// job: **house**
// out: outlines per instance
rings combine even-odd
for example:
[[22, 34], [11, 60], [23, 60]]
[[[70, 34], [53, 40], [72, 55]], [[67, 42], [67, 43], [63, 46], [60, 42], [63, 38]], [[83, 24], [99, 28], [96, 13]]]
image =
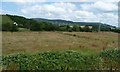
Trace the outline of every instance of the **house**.
[[88, 27], [90, 29], [94, 28], [92, 27], [94, 26], [83, 25], [85, 26], [80, 26], [80, 28], [83, 28]]
[[80, 26], [80, 28], [85, 28], [85, 26]]
[[70, 26], [70, 28], [73, 28], [73, 26]]
[[91, 28], [92, 30], [93, 26], [88, 26], [90, 30]]
[[15, 21], [13, 24], [17, 26], [18, 26], [18, 25]]
[[111, 27], [111, 29], [117, 29], [115, 27]]

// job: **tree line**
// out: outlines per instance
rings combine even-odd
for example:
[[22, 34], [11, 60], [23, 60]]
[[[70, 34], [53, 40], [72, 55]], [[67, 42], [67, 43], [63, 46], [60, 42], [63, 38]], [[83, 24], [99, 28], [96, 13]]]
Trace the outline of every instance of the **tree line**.
[[[68, 24], [64, 25], [53, 24], [49, 22], [38, 22], [34, 20], [25, 18], [20, 16], [6, 15], [8, 17], [12, 20], [14, 21], [6, 21], [6, 19], [3, 19], [2, 25], [2, 29], [0, 30], [5, 31], [9, 31], [14, 32], [15, 31], [19, 31], [19, 28], [23, 28], [27, 29], [31, 31], [64, 31], [73, 32], [71, 31], [80, 32], [80, 31], [83, 32], [97, 32], [98, 30], [98, 26], [93, 26], [93, 28], [89, 28], [89, 25], [87, 25], [83, 28], [79, 27], [81, 26], [77, 24], [71, 25], [66, 25]], [[103, 29], [101, 26], [101, 31], [110, 31], [120, 33], [120, 29], [119, 28], [117, 29], [112, 29], [108, 27], [109, 28], [104, 27]], [[19, 23], [17, 25], [13, 23], [16, 23], [14, 22]]]
[[[20, 24], [16, 25], [13, 23], [8, 23], [10, 22], [3, 24], [2, 25], [2, 31], [13, 31], [11, 32], [15, 31], [19, 31], [19, 28], [25, 28], [30, 30], [31, 31], [65, 31], [72, 32], [73, 31], [78, 32], [82, 31], [80, 32], [94, 32], [92, 31], [97, 32], [98, 30], [98, 28], [93, 26], [93, 28], [91, 29], [87, 26], [86, 26], [83, 28], [80, 27], [80, 25], [61, 25], [61, 26], [46, 22], [38, 22], [30, 20], [28, 22], [24, 24]], [[102, 28], [101, 31], [111, 31], [115, 32], [120, 33], [120, 29], [116, 29], [104, 28], [106, 29]]]

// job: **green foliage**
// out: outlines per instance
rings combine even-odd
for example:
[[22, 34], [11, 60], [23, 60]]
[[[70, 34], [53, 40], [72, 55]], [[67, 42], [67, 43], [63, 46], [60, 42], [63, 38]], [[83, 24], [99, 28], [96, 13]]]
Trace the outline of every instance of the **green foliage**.
[[[113, 69], [120, 69], [119, 66], [118, 60], [115, 59], [120, 57], [120, 52], [118, 50], [112, 51], [107, 50], [109, 51], [104, 51], [99, 54], [101, 55], [83, 55], [79, 52], [73, 51], [67, 51], [51, 52], [46, 52], [29, 55], [27, 54], [17, 54], [4, 56], [2, 57], [2, 61], [3, 69], [11, 69], [12, 66], [12, 69], [23, 70], [104, 70], [108, 69], [108, 70], [112, 68]], [[104, 57], [109, 58], [107, 59], [112, 61], [105, 63], [107, 62], [103, 61]], [[113, 68], [113, 65], [111, 68], [111, 64], [115, 64]], [[13, 67], [14, 65], [14, 69]], [[107, 65], [109, 66], [106, 66]]]
[[30, 30], [35, 31], [41, 31], [42, 29], [41, 25], [38, 23], [34, 23], [36, 24], [32, 24]]
[[41, 22], [41, 23], [43, 26], [43, 30], [48, 31], [54, 31], [55, 30], [55, 26], [53, 24], [46, 22]]
[[116, 28], [118, 29], [111, 29], [112, 32], [120, 33], [120, 28]]
[[[32, 31], [66, 31], [70, 32], [75, 31], [80, 32], [78, 31], [89, 32], [98, 31], [99, 25], [99, 23], [95, 23], [95, 24], [94, 26], [91, 22], [90, 24], [94, 27], [91, 29], [90, 30], [89, 25], [85, 23], [77, 24], [75, 25], [74, 23], [73, 28], [72, 26], [71, 28], [72, 24], [68, 22], [69, 23], [65, 23], [63, 22], [67, 22], [62, 20], [62, 22], [61, 21], [60, 19], [60, 21], [59, 20], [54, 23], [58, 23], [58, 24], [56, 24], [55, 24], [50, 21], [43, 20], [41, 21], [40, 22], [35, 20], [26, 18], [21, 16], [11, 15], [5, 14], [7, 15], [0, 15], [0, 24], [1, 22], [0, 27], [4, 26], [3, 27], [3, 28], [4, 29], [0, 28], [0, 30], [5, 31], [18, 31], [18, 28], [24, 28], [28, 29]], [[120, 33], [120, 29], [109, 25], [101, 24], [101, 29], [99, 30], [104, 31], [110, 31]], [[85, 24], [85, 28], [81, 28], [78, 26], [83, 25]], [[19, 25], [17, 26], [11, 25], [15, 22]], [[116, 29], [111, 29], [111, 27], [115, 28]], [[61, 23], [63, 23], [64, 24], [59, 24], [59, 23], [59, 22]], [[44, 21], [46, 22], [41, 22]], [[60, 26], [61, 25], [63, 26]]]
[[110, 50], [106, 50], [102, 52], [101, 52], [100, 56], [103, 57], [108, 57], [109, 60], [113, 60], [111, 59], [118, 60], [120, 57], [120, 50], [114, 49], [108, 49]]
[[18, 27], [15, 25], [10, 23], [6, 23], [2, 25], [2, 31], [9, 31], [13, 32], [14, 31], [18, 31]]
[[118, 49], [108, 49], [110, 50], [106, 50], [102, 52], [101, 51], [100, 57], [103, 62], [104, 68], [107, 69], [111, 69], [112, 71], [113, 67], [115, 69], [120, 69], [120, 50]]
[[67, 31], [71, 28], [70, 27], [69, 25], [66, 25], [66, 29]]
[[8, 16], [4, 15], [0, 15], [1, 18], [2, 16], [2, 22], [1, 20], [2, 25], [1, 23], [2, 27], [2, 31], [13, 31], [11, 32], [15, 31], [18, 31], [18, 27], [12, 23], [14, 23], [15, 22], [11, 20]]
[[8, 15], [7, 13], [6, 17], [7, 15], [10, 19], [19, 24], [22, 24], [23, 27], [26, 25], [29, 19], [27, 19], [21, 16], [12, 15]]
[[65, 31], [72, 32], [73, 31], [71, 27], [69, 26], [71, 25], [64, 25], [60, 26], [59, 30], [61, 31]]
[[79, 25], [74, 25], [72, 29], [74, 31], [80, 31], [80, 29]]
[[8, 23], [6, 23], [2, 25], [2, 31], [11, 31], [12, 27], [12, 24]]

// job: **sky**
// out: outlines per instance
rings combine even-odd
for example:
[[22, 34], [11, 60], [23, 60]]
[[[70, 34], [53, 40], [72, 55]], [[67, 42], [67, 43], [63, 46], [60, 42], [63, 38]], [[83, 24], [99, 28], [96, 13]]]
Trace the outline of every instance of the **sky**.
[[99, 22], [104, 23], [115, 26], [118, 26], [118, 1], [120, 0], [3, 0], [0, 4], [1, 5], [0, 10], [0, 14], [7, 14], [23, 16], [27, 18], [40, 18], [53, 19], [57, 19], [68, 20], [76, 22]]

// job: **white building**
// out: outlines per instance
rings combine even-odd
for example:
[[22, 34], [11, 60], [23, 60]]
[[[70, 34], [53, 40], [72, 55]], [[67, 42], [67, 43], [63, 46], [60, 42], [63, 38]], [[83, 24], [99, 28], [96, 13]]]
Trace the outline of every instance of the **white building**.
[[93, 26], [88, 26], [90, 30], [91, 28], [92, 30]]
[[15, 21], [13, 24], [17, 26], [18, 26], [18, 25]]
[[70, 28], [73, 28], [73, 26], [70, 26]]
[[80, 26], [80, 28], [85, 28], [85, 26]]

